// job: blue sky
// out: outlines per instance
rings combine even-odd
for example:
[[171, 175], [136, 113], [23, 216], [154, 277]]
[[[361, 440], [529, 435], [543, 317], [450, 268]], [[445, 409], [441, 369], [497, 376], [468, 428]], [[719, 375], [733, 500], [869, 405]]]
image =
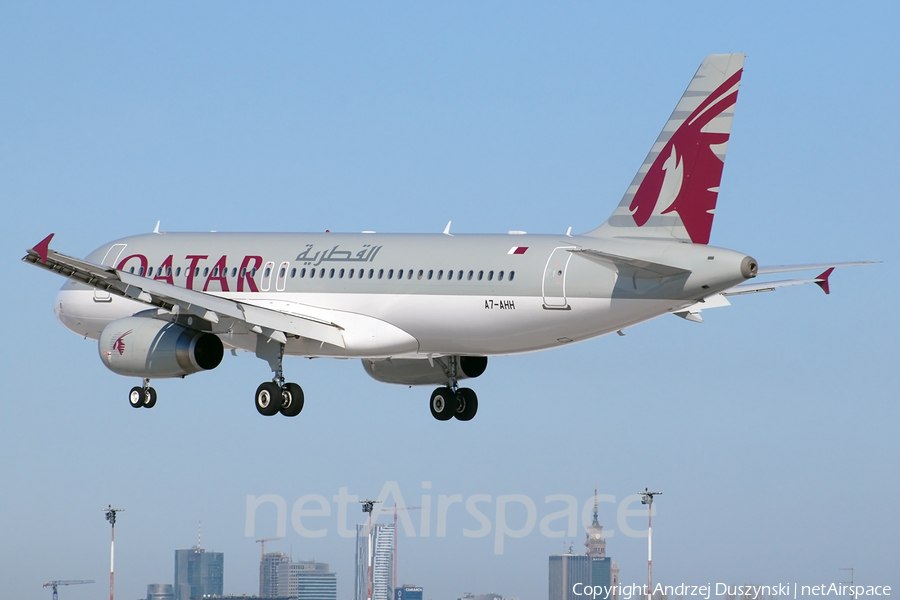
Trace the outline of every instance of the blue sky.
[[[226, 552], [225, 592], [256, 592], [259, 538], [275, 535], [274, 511], [259, 510], [255, 536], [245, 537], [247, 495], [279, 494], [290, 506], [303, 495], [375, 494], [395, 480], [409, 505], [432, 495], [431, 537], [401, 538], [400, 579], [420, 584], [433, 600], [490, 591], [527, 600], [546, 598], [547, 556], [564, 546], [536, 530], [495, 554], [495, 536], [465, 537], [478, 523], [464, 511], [450, 512], [446, 537], [435, 537], [437, 495], [492, 496], [484, 510], [495, 522], [496, 497], [521, 493], [535, 501], [538, 521], [561, 506], [543, 502], [556, 493], [587, 500], [595, 483], [617, 501], [601, 504], [601, 523], [615, 533], [606, 546], [627, 582], [644, 582], [646, 539], [629, 537], [616, 524], [620, 501], [647, 485], [663, 490], [654, 524], [654, 580], [671, 583], [818, 583], [844, 580], [851, 564], [860, 583], [899, 586], [900, 520], [891, 504], [898, 495], [897, 312], [897, 190], [900, 77], [894, 3], [649, 3], [479, 4], [371, 3], [5, 3], [0, 5], [0, 195], [3, 205], [0, 272], [5, 288], [0, 417], [0, 580], [9, 598], [48, 598], [40, 584], [51, 579], [96, 579], [97, 584], [60, 589], [60, 598], [78, 600], [105, 595], [109, 530], [100, 509], [110, 503], [124, 507], [117, 529], [117, 597], [142, 598], [148, 583], [171, 582], [175, 548], [192, 546], [201, 520], [205, 548]], [[353, 231], [440, 232], [451, 218], [455, 232], [578, 232], [593, 228], [610, 214], [704, 55], [734, 50], [748, 53], [711, 243], [750, 253], [764, 264], [870, 259], [884, 264], [837, 272], [828, 297], [812, 286], [733, 300], [733, 307], [706, 312], [702, 326], [668, 316], [617, 335], [540, 354], [496, 358], [476, 386], [482, 406], [472, 423], [436, 423], [427, 412], [428, 390], [386, 386], [369, 379], [357, 361], [288, 360], [287, 371], [306, 390], [306, 409], [296, 420], [258, 417], [250, 399], [268, 367], [248, 354], [228, 358], [213, 372], [155, 384], [161, 399], [153, 411], [130, 409], [125, 396], [133, 381], [110, 374], [99, 362], [95, 343], [77, 338], [54, 320], [51, 305], [62, 280], [20, 263], [23, 250], [55, 231], [54, 248], [81, 257], [110, 239], [152, 230], [159, 219], [165, 231]], [[333, 515], [309, 522], [329, 529], [325, 538], [307, 539], [292, 531], [268, 548], [329, 562], [338, 573], [340, 598], [352, 596], [353, 541], [338, 536]], [[520, 505], [506, 515], [514, 528], [526, 518]]]

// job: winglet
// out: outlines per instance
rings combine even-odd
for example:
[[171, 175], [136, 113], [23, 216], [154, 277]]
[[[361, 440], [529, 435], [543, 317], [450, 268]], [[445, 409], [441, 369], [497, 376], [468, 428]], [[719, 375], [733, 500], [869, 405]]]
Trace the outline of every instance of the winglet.
[[834, 267], [831, 267], [817, 277], [816, 276], [815, 282], [826, 294], [830, 294], [830, 289], [828, 280], [830, 276], [834, 269]]
[[52, 233], [49, 235], [31, 249], [37, 253], [43, 263], [46, 264], [48, 258], [49, 244], [51, 240], [56, 235]]

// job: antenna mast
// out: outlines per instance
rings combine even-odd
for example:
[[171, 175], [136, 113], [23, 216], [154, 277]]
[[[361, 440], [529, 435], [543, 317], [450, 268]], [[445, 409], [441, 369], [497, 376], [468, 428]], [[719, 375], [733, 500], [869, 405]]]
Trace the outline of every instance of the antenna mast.
[[663, 494], [659, 491], [650, 492], [646, 486], [644, 491], [639, 493], [642, 499], [642, 504], [648, 505], [648, 598], [652, 600], [652, 507], [654, 496]]
[[111, 526], [111, 542], [110, 575], [110, 600], [114, 600], [114, 535], [117, 513], [125, 510], [123, 509], [113, 508], [109, 505], [106, 509], [102, 509], [105, 514], [105, 518], [108, 520]]

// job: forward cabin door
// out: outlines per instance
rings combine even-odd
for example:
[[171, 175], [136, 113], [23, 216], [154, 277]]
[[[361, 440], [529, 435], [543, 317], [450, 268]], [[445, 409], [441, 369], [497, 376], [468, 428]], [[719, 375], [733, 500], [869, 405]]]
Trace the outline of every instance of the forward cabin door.
[[[111, 246], [101, 263], [103, 266], [115, 268], [118, 263], [119, 259], [127, 244], [116, 244]], [[94, 302], [111, 302], [111, 297], [110, 293], [104, 290], [94, 289]]]
[[565, 287], [566, 270], [572, 254], [569, 250], [574, 247], [557, 247], [551, 254], [546, 265], [542, 288], [543, 298], [543, 308], [548, 309], [568, 309]]

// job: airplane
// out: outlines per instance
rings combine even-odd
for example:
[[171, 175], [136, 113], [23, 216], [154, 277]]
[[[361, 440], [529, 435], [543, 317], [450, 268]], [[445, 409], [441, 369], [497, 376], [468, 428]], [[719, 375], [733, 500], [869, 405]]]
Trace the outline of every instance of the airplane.
[[[478, 410], [477, 394], [459, 382], [482, 375], [490, 357], [546, 350], [612, 333], [669, 313], [700, 323], [703, 309], [729, 305], [728, 297], [814, 282], [829, 294], [829, 278], [835, 267], [862, 265], [869, 261], [761, 267], [749, 254], [708, 245], [744, 62], [744, 54], [709, 55], [702, 63], [612, 215], [598, 227], [574, 236], [570, 229], [564, 234], [450, 234], [450, 223], [441, 234], [330, 233], [159, 233], [137, 235], [107, 242], [81, 260], [49, 249], [52, 234], [27, 251], [24, 261], [68, 278], [56, 297], [55, 314], [66, 328], [97, 341], [101, 362], [116, 374], [143, 379], [129, 394], [130, 406], [152, 408], [158, 399], [150, 379], [182, 377], [218, 367], [226, 349], [251, 351], [270, 366], [274, 377], [257, 387], [254, 404], [261, 415], [298, 416], [304, 405], [303, 388], [284, 379], [283, 356], [360, 358], [366, 372], [377, 381], [406, 385], [437, 385], [428, 402], [434, 419], [470, 421]], [[818, 276], [758, 283], [753, 278], [774, 273], [823, 270]]]

